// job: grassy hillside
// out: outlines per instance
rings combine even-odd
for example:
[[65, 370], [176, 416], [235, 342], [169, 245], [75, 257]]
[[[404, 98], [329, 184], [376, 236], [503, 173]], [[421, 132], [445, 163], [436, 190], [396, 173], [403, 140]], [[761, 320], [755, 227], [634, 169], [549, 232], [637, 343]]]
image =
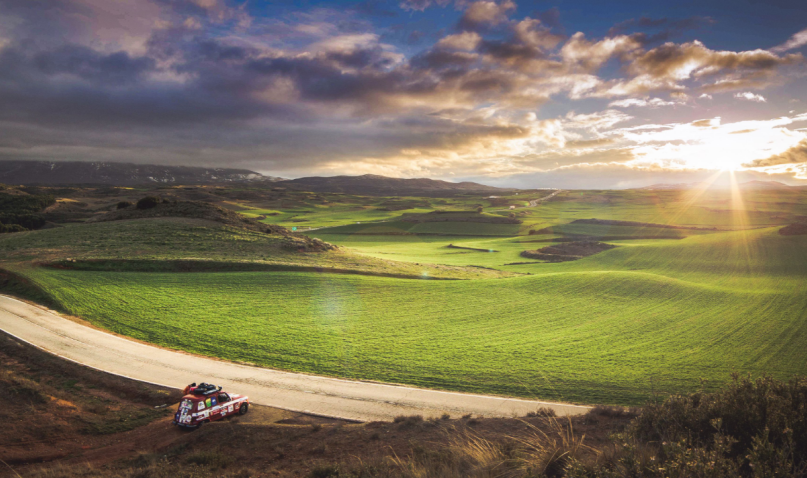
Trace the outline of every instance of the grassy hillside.
[[37, 268], [25, 272], [72, 312], [111, 330], [159, 344], [204, 354], [292, 370], [460, 390], [583, 402], [640, 403], [656, 392], [690, 391], [704, 377], [714, 386], [725, 381], [732, 370], [783, 377], [807, 370], [807, 290], [804, 236], [784, 237], [769, 229], [704, 235], [680, 240], [633, 242], [572, 263], [513, 266], [528, 269], [535, 275], [501, 280], [442, 282], [281, 272], [250, 272], [202, 274], [84, 272]]
[[[734, 370], [785, 376], [807, 370], [807, 236], [779, 236], [778, 227], [807, 217], [807, 194], [800, 191], [746, 191], [741, 198], [717, 191], [565, 191], [536, 207], [523, 208], [524, 203], [547, 195], [546, 190], [512, 197], [386, 198], [269, 190], [171, 189], [171, 194], [196, 200], [220, 199], [219, 204], [267, 224], [325, 227], [307, 234], [341, 246], [334, 251], [302, 252], [288, 244], [289, 237], [190, 218], [155, 218], [82, 224], [0, 236], [0, 265], [32, 280], [51, 302], [102, 327], [159, 344], [203, 354], [291, 370], [441, 388], [583, 402], [638, 404], [657, 392], [692, 391], [703, 377], [716, 387]], [[573, 262], [553, 263], [522, 257], [520, 253], [587, 236], [617, 247]], [[513, 212], [521, 224], [469, 222], [469, 218], [504, 219]], [[91, 217], [115, 207], [99, 194]], [[422, 281], [414, 278], [473, 279], [461, 281]], [[603, 221], [634, 221], [630, 225]]]
[[419, 265], [407, 262], [400, 263], [357, 254], [345, 249], [318, 253], [302, 253], [289, 246], [288, 237], [236, 228], [205, 220], [181, 218], [151, 218], [134, 220], [66, 225], [59, 228], [0, 235], [0, 267], [26, 267], [31, 264], [68, 259], [83, 261], [111, 260], [120, 261], [136, 260], [142, 263], [173, 260], [202, 261], [290, 266], [328, 269], [341, 269], [374, 274], [386, 274], [399, 276], [465, 279], [507, 276], [506, 272], [445, 266]]
[[[392, 226], [411, 233], [457, 235], [527, 235], [530, 230], [561, 226], [568, 228], [568, 234], [609, 234], [609, 226], [579, 225], [567, 226], [574, 220], [591, 218], [707, 228], [730, 229], [762, 227], [789, 223], [807, 215], [807, 194], [799, 190], [747, 190], [738, 195], [726, 190], [705, 191], [687, 190], [625, 190], [621, 191], [564, 191], [535, 207], [524, 207], [531, 200], [547, 196], [546, 191], [496, 198], [475, 197], [444, 199], [422, 198], [368, 198], [349, 196], [333, 196], [321, 204], [310, 198], [298, 198], [294, 208], [283, 209], [283, 201], [266, 202], [274, 209], [241, 210], [250, 217], [281, 212], [277, 215], [265, 217], [262, 222], [292, 226], [322, 228], [318, 233], [326, 234], [367, 233], [367, 228]], [[466, 211], [482, 206], [484, 215], [506, 216], [513, 211], [522, 225], [494, 224], [472, 226], [465, 222], [446, 222], [409, 225], [401, 224], [400, 219], [413, 214], [423, 214], [432, 211]], [[630, 233], [624, 226], [618, 233], [662, 237], [681, 237], [700, 233], [696, 229], [680, 230], [639, 227]], [[335, 226], [355, 227], [355, 229], [343, 229]], [[391, 209], [384, 204], [395, 204]], [[509, 210], [511, 205], [518, 209]]]

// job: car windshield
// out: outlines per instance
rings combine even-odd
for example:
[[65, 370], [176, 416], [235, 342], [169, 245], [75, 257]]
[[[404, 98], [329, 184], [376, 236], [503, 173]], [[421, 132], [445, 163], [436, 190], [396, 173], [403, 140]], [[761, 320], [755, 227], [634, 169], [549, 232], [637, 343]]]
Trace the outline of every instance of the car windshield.
[[184, 399], [180, 404], [180, 409], [192, 409], [193, 407], [193, 401], [189, 399]]

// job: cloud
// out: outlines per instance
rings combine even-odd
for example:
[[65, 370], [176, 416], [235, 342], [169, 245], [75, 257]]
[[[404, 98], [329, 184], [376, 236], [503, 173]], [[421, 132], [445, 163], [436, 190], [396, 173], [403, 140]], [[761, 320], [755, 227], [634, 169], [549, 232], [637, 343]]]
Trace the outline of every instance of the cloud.
[[516, 9], [516, 4], [510, 0], [503, 0], [499, 2], [486, 0], [479, 0], [470, 4], [460, 19], [457, 26], [459, 30], [480, 31], [504, 23], [508, 20], [508, 13]]
[[611, 134], [620, 134], [627, 143], [632, 145], [637, 159], [629, 164], [638, 167], [654, 166], [672, 170], [697, 168], [710, 169], [739, 169], [759, 158], [783, 153], [807, 137], [807, 133], [792, 130], [787, 127], [795, 122], [807, 120], [805, 114], [792, 117], [782, 117], [769, 120], [743, 121], [731, 123], [722, 123], [720, 117], [695, 121], [690, 123], [674, 123], [641, 129], [627, 128], [613, 130]]
[[643, 99], [635, 98], [627, 98], [629, 99], [618, 100], [610, 102], [608, 107], [621, 107], [625, 108], [630, 107], [648, 107], [653, 108], [663, 106], [671, 106], [679, 104], [675, 102], [662, 100], [661, 98], [647, 98]]
[[156, 71], [156, 62], [150, 57], [133, 57], [123, 51], [105, 54], [84, 46], [66, 45], [53, 50], [39, 52], [34, 55], [26, 55], [20, 51], [12, 48], [0, 52], [0, 64], [5, 64], [6, 72], [0, 76], [15, 77], [28, 76], [32, 78], [43, 77], [65, 81], [79, 81], [99, 85], [119, 85], [135, 83], [143, 80], [148, 74]]
[[565, 148], [570, 149], [582, 149], [597, 148], [611, 145], [616, 142], [616, 138], [597, 138], [599, 139], [581, 140], [577, 140], [569, 141], [565, 143]]
[[633, 117], [617, 110], [605, 110], [600, 112], [588, 114], [575, 114], [571, 112], [566, 115], [564, 123], [565, 127], [571, 129], [586, 129], [595, 132], [611, 128], [615, 125], [619, 123], [625, 122], [633, 118]]
[[405, 0], [400, 3], [400, 7], [405, 10], [419, 11], [423, 11], [431, 5], [431, 0]]
[[781, 153], [773, 155], [763, 159], [758, 159], [745, 164], [744, 167], [755, 168], [789, 164], [807, 163], [807, 138], [796, 145]]
[[533, 19], [528, 17], [518, 22], [513, 26], [514, 38], [522, 44], [545, 50], [551, 49], [557, 46], [563, 40], [562, 36], [551, 33], [549, 29], [543, 27], [541, 21], [537, 19]]
[[[715, 117], [717, 118], [698, 120], [694, 121], [690, 124], [693, 126], [700, 127], [718, 127], [721, 123], [721, 117]], [[749, 129], [744, 131], [750, 131]]]
[[784, 43], [775, 47], [769, 50], [775, 53], [782, 53], [791, 50], [799, 48], [807, 44], [807, 28], [794, 35]]
[[680, 90], [685, 88], [683, 82], [690, 80], [711, 80], [711, 83], [701, 88], [708, 91], [725, 91], [751, 87], [764, 87], [770, 85], [777, 70], [781, 67], [801, 63], [804, 59], [799, 53], [780, 56], [766, 50], [754, 50], [737, 52], [711, 50], [698, 41], [681, 44], [668, 43], [636, 55], [628, 67], [628, 72], [635, 77], [628, 81], [621, 80], [600, 95], [604, 96], [618, 94], [630, 95], [658, 89]]
[[482, 40], [481, 36], [475, 32], [464, 32], [447, 36], [439, 40], [436, 46], [438, 48], [470, 51], [475, 50]]
[[402, 9], [410, 11], [424, 11], [433, 4], [443, 7], [447, 6], [450, 2], [450, 0], [403, 0], [399, 5]]
[[756, 50], [739, 52], [710, 50], [697, 40], [689, 43], [680, 44], [668, 43], [653, 49], [637, 57], [630, 67], [631, 71], [637, 74], [646, 74], [656, 78], [666, 78], [676, 80], [683, 80], [695, 77], [714, 75], [725, 72], [753, 71], [762, 71], [771, 72], [783, 65], [793, 64], [804, 60], [800, 55], [787, 55], [781, 58], [775, 54], [765, 50]]
[[742, 99], [755, 102], [766, 102], [766, 99], [761, 95], [750, 92], [744, 92], [740, 93], [735, 93], [734, 96], [735, 98]]
[[605, 187], [621, 189], [626, 188], [640, 188], [655, 184], [690, 184], [708, 181], [717, 186], [730, 187], [730, 177], [740, 183], [752, 180], [773, 181], [792, 183], [799, 178], [797, 171], [786, 171], [769, 173], [758, 171], [737, 171], [731, 176], [727, 174], [721, 175], [716, 182], [714, 171], [701, 169], [669, 170], [654, 168], [637, 168], [620, 161], [596, 161], [497, 178], [483, 177], [468, 177], [462, 179], [481, 181], [489, 184], [525, 188], [548, 187], [567, 189], [601, 189]]
[[560, 19], [560, 11], [557, 7], [553, 7], [547, 10], [535, 13], [534, 16], [550, 29], [559, 29], [562, 33], [562, 25]]
[[[240, 4], [209, 0], [123, 0], [108, 8], [99, 0], [40, 0], [34, 4], [23, 0], [6, 0], [0, 19], [0, 124], [0, 158], [142, 161], [214, 165], [222, 162], [279, 174], [370, 171], [409, 175], [479, 174], [498, 177], [549, 168], [619, 162], [629, 168], [694, 168], [700, 161], [708, 167], [781, 154], [804, 136], [787, 128], [788, 122], [723, 125], [718, 119], [660, 124], [658, 108], [685, 103], [697, 108], [694, 98], [712, 84], [753, 92], [749, 83], [772, 84], [779, 68], [800, 63], [802, 57], [755, 50], [748, 52], [714, 51], [697, 42], [650, 47], [642, 35], [617, 33], [607, 38], [588, 37], [581, 31], [568, 38], [558, 33], [557, 10], [516, 18], [514, 3], [485, 1], [458, 4], [461, 28], [447, 33], [419, 35], [418, 51], [405, 44], [414, 24], [398, 29], [373, 26], [370, 16], [388, 15], [372, 0], [341, 10], [322, 8], [299, 10], [273, 18], [250, 17]], [[405, 8], [421, 11], [436, 2], [413, 1]], [[723, 150], [706, 148], [712, 137], [729, 145]], [[603, 102], [589, 98], [609, 98], [605, 111], [595, 109]], [[677, 117], [686, 118], [690, 109], [678, 108]]]
[[567, 62], [577, 67], [583, 71], [590, 72], [595, 71], [611, 58], [615, 56], [623, 55], [636, 50], [641, 46], [639, 42], [632, 38], [627, 36], [619, 36], [605, 39], [595, 42], [587, 40], [584, 33], [578, 31], [565, 43], [560, 52], [562, 58]]

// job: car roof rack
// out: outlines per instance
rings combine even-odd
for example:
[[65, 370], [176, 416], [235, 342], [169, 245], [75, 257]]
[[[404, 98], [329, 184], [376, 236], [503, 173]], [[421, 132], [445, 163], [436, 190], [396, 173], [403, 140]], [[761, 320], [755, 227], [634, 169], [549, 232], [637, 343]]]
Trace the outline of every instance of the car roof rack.
[[221, 386], [216, 387], [215, 385], [205, 383], [201, 383], [200, 385], [194, 388], [191, 392], [191, 394], [196, 395], [201, 395], [205, 396], [213, 394], [218, 392], [222, 390]]

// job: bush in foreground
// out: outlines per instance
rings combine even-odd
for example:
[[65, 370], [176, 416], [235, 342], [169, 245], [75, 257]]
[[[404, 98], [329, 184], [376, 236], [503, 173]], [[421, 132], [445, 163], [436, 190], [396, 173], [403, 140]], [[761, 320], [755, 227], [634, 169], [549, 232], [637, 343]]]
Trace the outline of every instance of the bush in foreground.
[[[689, 395], [673, 396], [661, 403], [647, 405], [623, 432], [614, 436], [611, 445], [595, 450], [584, 445], [584, 437], [574, 432], [571, 420], [554, 418], [548, 412], [530, 414], [545, 419], [547, 427], [540, 428], [526, 422], [531, 432], [511, 436], [509, 441], [492, 441], [466, 430], [448, 430], [446, 447], [416, 448], [413, 454], [406, 458], [394, 457], [386, 476], [430, 478], [456, 477], [569, 478], [684, 478], [695, 477], [730, 478], [807, 477], [807, 377], [796, 377], [785, 383], [766, 376], [755, 380], [734, 375], [732, 381], [721, 391], [714, 393], [697, 392]], [[637, 414], [638, 410], [613, 407], [597, 407], [590, 412], [591, 417], [622, 417]], [[342, 473], [333, 476], [355, 476]]]
[[785, 383], [766, 376], [755, 380], [748, 377], [742, 378], [735, 374], [732, 381], [721, 391], [714, 393], [697, 392], [689, 395], [672, 396], [659, 405], [648, 405], [632, 423], [627, 432], [618, 437], [611, 453], [602, 453], [595, 464], [573, 463], [566, 476], [607, 478], [624, 476], [667, 477], [707, 476], [712, 477], [807, 477], [807, 377], [796, 377]]

